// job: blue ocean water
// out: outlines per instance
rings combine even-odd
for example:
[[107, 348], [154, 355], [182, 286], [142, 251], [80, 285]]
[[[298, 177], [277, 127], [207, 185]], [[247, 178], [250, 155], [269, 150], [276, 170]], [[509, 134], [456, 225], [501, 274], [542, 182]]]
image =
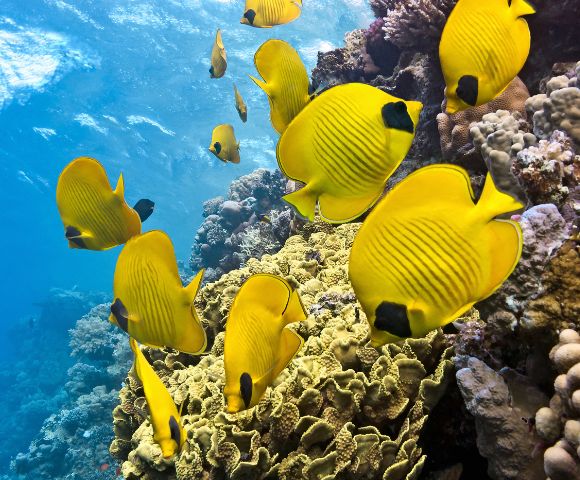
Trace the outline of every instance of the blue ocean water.
[[[35, 374], [50, 375], [50, 369], [39, 370], [39, 365], [66, 368], [68, 345], [67, 330], [79, 316], [55, 301], [41, 312], [54, 287], [83, 294], [93, 290], [109, 295], [118, 248], [103, 253], [68, 249], [55, 202], [55, 187], [61, 169], [75, 157], [83, 155], [95, 157], [103, 163], [114, 185], [123, 171], [127, 201], [131, 204], [144, 197], [156, 201], [155, 214], [146, 222], [146, 229], [164, 229], [174, 241], [178, 258], [187, 260], [196, 228], [201, 221], [202, 201], [227, 192], [230, 181], [259, 167], [274, 167], [276, 135], [269, 122], [267, 97], [246, 76], [255, 73], [252, 54], [268, 38], [282, 38], [297, 48], [309, 70], [316, 64], [317, 52], [339, 47], [346, 32], [369, 25], [372, 16], [365, 0], [306, 0], [300, 22], [273, 29], [254, 29], [239, 24], [244, 0], [0, 0], [0, 212], [0, 245], [2, 325], [0, 356], [4, 365], [19, 365], [17, 374], [27, 376], [30, 384]], [[222, 164], [207, 151], [214, 125], [231, 122], [241, 143], [241, 164]], [[228, 70], [224, 79], [209, 79], [209, 55], [216, 29], [221, 27], [228, 56]], [[30, 424], [19, 425], [24, 432], [1, 455], [2, 471], [9, 457], [25, 447], [43, 419], [47, 406], [39, 412], [31, 412]], [[249, 107], [248, 124], [242, 124], [233, 105], [233, 81], [237, 84]], [[44, 345], [36, 364], [12, 362], [15, 355], [34, 354], [35, 344], [31, 337], [43, 335]], [[59, 372], [48, 384], [46, 396], [58, 391]], [[15, 375], [4, 374], [0, 381], [14, 386]], [[12, 406], [19, 391], [13, 391]]]

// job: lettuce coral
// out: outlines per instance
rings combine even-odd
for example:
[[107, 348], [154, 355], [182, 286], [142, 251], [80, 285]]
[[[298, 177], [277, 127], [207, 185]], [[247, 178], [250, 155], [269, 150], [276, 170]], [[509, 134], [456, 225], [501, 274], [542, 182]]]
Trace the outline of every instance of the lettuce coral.
[[[114, 410], [115, 439], [110, 448], [112, 454], [123, 460], [122, 471], [125, 478], [172, 479], [222, 478], [337, 479], [353, 478], [418, 479], [425, 460], [419, 441], [428, 415], [444, 392], [452, 367], [450, 352], [440, 331], [431, 332], [426, 338], [408, 340], [398, 345], [387, 345], [378, 350], [368, 346], [369, 328], [363, 313], [357, 305], [347, 275], [349, 249], [360, 224], [348, 224], [325, 232], [315, 227], [307, 239], [301, 236], [290, 237], [280, 252], [249, 260], [244, 268], [230, 272], [200, 291], [197, 307], [203, 315], [213, 345], [209, 354], [197, 358], [165, 350], [146, 349], [146, 354], [178, 404], [183, 404], [183, 418], [187, 441], [180, 455], [169, 461], [163, 459], [159, 447], [153, 442], [151, 425], [143, 416], [143, 391], [131, 373], [120, 395], [120, 404]], [[234, 296], [245, 279], [257, 272], [280, 274], [298, 289], [310, 316], [294, 328], [307, 340], [298, 355], [275, 381], [255, 408], [231, 416], [224, 411], [223, 325]]]

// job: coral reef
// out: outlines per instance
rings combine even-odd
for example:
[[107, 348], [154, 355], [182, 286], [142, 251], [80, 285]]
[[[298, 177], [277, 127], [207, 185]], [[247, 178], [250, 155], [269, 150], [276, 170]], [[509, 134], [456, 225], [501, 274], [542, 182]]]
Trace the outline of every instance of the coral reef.
[[[290, 237], [280, 252], [249, 260], [244, 268], [230, 272], [200, 290], [197, 307], [214, 331], [212, 348], [208, 355], [198, 358], [163, 350], [145, 349], [146, 353], [178, 404], [182, 404], [187, 441], [180, 455], [169, 462], [164, 460], [152, 438], [151, 425], [138, 413], [143, 404], [142, 391], [131, 374], [121, 393], [120, 405], [114, 411], [115, 438], [110, 451], [124, 462], [121, 469], [125, 478], [231, 478], [312, 479], [351, 478], [418, 479], [425, 460], [421, 450], [421, 433], [429, 413], [444, 392], [452, 365], [442, 332], [436, 330], [423, 339], [410, 339], [399, 345], [387, 345], [378, 350], [368, 347], [369, 331], [364, 314], [357, 306], [347, 276], [348, 252], [360, 224], [347, 224], [327, 233], [315, 227], [307, 240], [301, 236]], [[289, 366], [277, 379], [257, 406], [235, 415], [225, 414], [222, 390], [224, 381], [223, 350], [223, 327], [228, 310], [239, 287], [248, 276], [259, 271], [283, 276], [299, 290], [310, 317], [294, 327], [307, 341]]]
[[580, 456], [577, 450], [580, 446], [580, 336], [575, 330], [567, 329], [561, 332], [559, 336], [559, 342], [551, 351], [549, 356], [558, 374], [554, 382], [554, 388], [555, 392], [548, 406], [539, 409], [535, 415], [535, 430], [547, 447], [543, 456], [545, 474], [552, 480], [566, 480], [580, 478]]
[[114, 463], [107, 449], [112, 437], [111, 412], [118, 400], [118, 390], [132, 361], [132, 355], [127, 343], [126, 335], [108, 322], [109, 304], [97, 306], [79, 320], [75, 328], [70, 331], [72, 356], [78, 361], [68, 370], [64, 393], [66, 401], [47, 418], [26, 452], [18, 454], [12, 462], [12, 469], [17, 475], [42, 479], [66, 478], [83, 480], [115, 478], [115, 468], [108, 467]]
[[226, 272], [240, 267], [248, 258], [259, 257], [265, 253], [272, 253], [280, 248], [289, 235], [290, 211], [283, 203], [281, 199], [285, 191], [286, 181], [280, 172], [263, 169], [259, 169], [250, 174], [239, 178], [231, 184], [227, 200], [217, 197], [204, 203], [204, 221], [196, 234], [189, 265], [194, 272], [206, 267], [205, 281], [214, 281]]

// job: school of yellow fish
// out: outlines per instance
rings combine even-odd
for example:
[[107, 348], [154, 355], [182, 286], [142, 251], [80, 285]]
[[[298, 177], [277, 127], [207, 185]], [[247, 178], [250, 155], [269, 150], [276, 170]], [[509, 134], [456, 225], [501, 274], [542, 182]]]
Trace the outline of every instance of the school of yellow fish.
[[[257, 51], [253, 60], [260, 78], [249, 76], [268, 97], [272, 127], [280, 134], [276, 152], [279, 168], [288, 178], [302, 182], [304, 187], [283, 197], [299, 215], [311, 221], [317, 216], [328, 222], [341, 223], [357, 219], [376, 204], [363, 223], [353, 243], [349, 261], [349, 278], [370, 326], [370, 343], [374, 348], [410, 337], [419, 337], [449, 323], [495, 291], [513, 271], [522, 253], [522, 235], [518, 222], [509, 219], [509, 214], [521, 211], [525, 205], [498, 189], [489, 173], [480, 198], [476, 201], [467, 172], [458, 166], [438, 164], [425, 167], [408, 176], [382, 198], [387, 181], [406, 156], [413, 141], [422, 109], [421, 102], [397, 98], [375, 87], [355, 82], [312, 93], [307, 70], [295, 49], [283, 40], [269, 39]], [[103, 167], [96, 159], [81, 157], [72, 161], [61, 173], [55, 194], [69, 248], [103, 250], [125, 244], [118, 258], [114, 276], [110, 321], [128, 334], [135, 358], [134, 372], [143, 385], [155, 439], [166, 459], [179, 451], [185, 440], [180, 414], [172, 398], [141, 351], [137, 342], [156, 348], [168, 347], [196, 356], [206, 351], [207, 338], [193, 303], [204, 276], [201, 270], [185, 288], [180, 278], [173, 246], [168, 235], [160, 231], [142, 232], [142, 223], [153, 213], [154, 202], [143, 198], [131, 209], [125, 200], [123, 175], [113, 191]], [[525, 0], [458, 0], [442, 32], [439, 51], [445, 83], [446, 110], [449, 114], [488, 102], [502, 93], [526, 62], [530, 46], [530, 32], [524, 16], [536, 12]], [[300, 349], [304, 340], [287, 325], [308, 318], [299, 295], [283, 278], [265, 273], [251, 276], [238, 291], [226, 321], [224, 351], [225, 383], [224, 394], [229, 414], [254, 407], [269, 386]], [[302, 12], [302, 0], [247, 0], [240, 23], [259, 28], [270, 28], [297, 20]], [[221, 162], [240, 163], [240, 147], [231, 124], [220, 124], [213, 129], [209, 149]], [[227, 54], [219, 28], [211, 52], [210, 78], [224, 78], [227, 67]], [[242, 122], [247, 122], [247, 105], [234, 84], [234, 104]]]

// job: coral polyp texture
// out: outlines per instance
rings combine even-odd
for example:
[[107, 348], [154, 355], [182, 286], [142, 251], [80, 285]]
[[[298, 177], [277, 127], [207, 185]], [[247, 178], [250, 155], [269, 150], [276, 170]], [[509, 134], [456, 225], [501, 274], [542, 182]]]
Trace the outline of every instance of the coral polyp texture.
[[543, 458], [545, 474], [552, 480], [567, 480], [580, 478], [580, 336], [575, 330], [567, 329], [561, 332], [559, 336], [559, 342], [550, 352], [550, 359], [558, 374], [554, 382], [554, 394], [548, 405], [538, 410], [535, 416], [535, 429], [538, 435], [548, 447], [544, 452]]
[[[198, 309], [215, 334], [213, 346], [207, 355], [196, 358], [167, 351], [146, 349], [146, 354], [178, 404], [183, 404], [183, 418], [187, 441], [181, 453], [169, 461], [163, 459], [159, 447], [153, 442], [151, 424], [141, 416], [144, 403], [142, 388], [131, 374], [120, 394], [120, 405], [114, 409], [115, 438], [109, 450], [123, 462], [122, 471], [125, 478], [166, 478], [189, 479], [216, 478], [241, 479], [344, 479], [351, 478], [418, 479], [425, 460], [421, 447], [421, 434], [429, 414], [444, 392], [452, 367], [443, 334], [436, 330], [423, 339], [410, 339], [399, 345], [386, 345], [379, 350], [369, 347], [369, 328], [363, 313], [358, 307], [347, 276], [349, 249], [360, 224], [347, 224], [327, 232], [314, 230], [308, 237], [292, 236], [278, 253], [249, 260], [244, 268], [230, 272], [200, 291]], [[283, 276], [298, 290], [310, 316], [294, 328], [307, 340], [295, 358], [276, 380], [256, 407], [233, 415], [225, 413], [224, 397], [223, 326], [234, 296], [245, 279], [256, 273], [269, 273]]]

